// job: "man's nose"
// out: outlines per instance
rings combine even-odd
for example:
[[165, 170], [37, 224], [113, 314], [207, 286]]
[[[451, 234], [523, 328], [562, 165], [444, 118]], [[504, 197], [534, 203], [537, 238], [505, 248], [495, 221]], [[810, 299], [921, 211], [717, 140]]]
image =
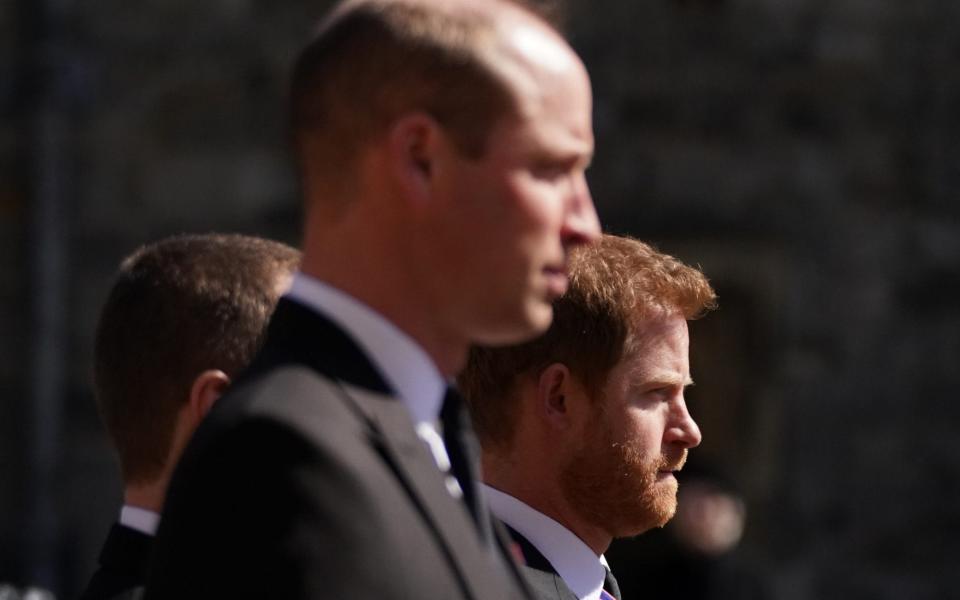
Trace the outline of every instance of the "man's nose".
[[693, 448], [699, 445], [703, 439], [699, 427], [689, 412], [684, 399], [681, 397], [671, 409], [670, 422], [666, 434], [666, 441], [679, 444], [686, 448]]
[[568, 210], [565, 218], [563, 236], [569, 245], [592, 243], [598, 240], [601, 234], [601, 229], [598, 216], [585, 177], [581, 174], [574, 179]]

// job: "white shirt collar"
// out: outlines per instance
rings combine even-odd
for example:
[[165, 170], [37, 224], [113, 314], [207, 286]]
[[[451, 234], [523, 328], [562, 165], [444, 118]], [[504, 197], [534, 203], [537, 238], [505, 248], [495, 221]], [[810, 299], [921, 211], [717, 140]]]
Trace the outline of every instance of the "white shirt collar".
[[604, 583], [606, 561], [602, 555], [598, 557], [582, 540], [558, 522], [534, 509], [518, 499], [483, 483], [482, 489], [491, 511], [494, 515], [519, 533], [541, 552], [579, 600], [598, 600]]
[[429, 356], [413, 339], [371, 308], [349, 295], [310, 276], [298, 272], [294, 275], [290, 288], [285, 296], [323, 314], [347, 332], [371, 359], [408, 409], [415, 425], [435, 422], [439, 414], [446, 386], [445, 380]]
[[155, 535], [158, 526], [160, 515], [153, 511], [125, 504], [122, 508], [119, 519], [120, 524], [143, 533], [151, 536]]

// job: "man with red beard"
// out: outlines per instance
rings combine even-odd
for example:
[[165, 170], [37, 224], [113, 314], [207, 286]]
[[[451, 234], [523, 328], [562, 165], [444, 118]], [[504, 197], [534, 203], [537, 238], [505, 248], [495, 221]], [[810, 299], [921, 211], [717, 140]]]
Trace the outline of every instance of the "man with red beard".
[[458, 383], [468, 402], [483, 452], [484, 493], [491, 509], [508, 528], [522, 556], [525, 573], [540, 598], [555, 600], [602, 600], [620, 597], [603, 555], [613, 538], [632, 536], [665, 524], [676, 510], [677, 481], [673, 474], [682, 468], [689, 449], [700, 444], [701, 434], [685, 405], [684, 390], [690, 383], [687, 322], [714, 308], [716, 296], [703, 273], [632, 238], [605, 235], [598, 244], [574, 249], [569, 259], [570, 287], [554, 304], [554, 320], [547, 333], [530, 343], [502, 348], [474, 348]]

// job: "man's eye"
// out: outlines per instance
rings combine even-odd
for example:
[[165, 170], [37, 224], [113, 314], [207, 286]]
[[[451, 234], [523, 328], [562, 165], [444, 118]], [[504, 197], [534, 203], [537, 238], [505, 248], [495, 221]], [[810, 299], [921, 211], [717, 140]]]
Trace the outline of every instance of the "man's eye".
[[539, 179], [550, 180], [555, 180], [563, 177], [567, 175], [569, 169], [564, 165], [553, 164], [549, 165], [542, 165], [536, 166], [533, 170], [533, 175]]

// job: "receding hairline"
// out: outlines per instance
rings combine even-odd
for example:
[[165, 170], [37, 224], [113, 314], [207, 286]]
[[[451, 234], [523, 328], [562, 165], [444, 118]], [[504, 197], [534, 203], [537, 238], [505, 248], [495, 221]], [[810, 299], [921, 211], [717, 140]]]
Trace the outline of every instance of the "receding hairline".
[[[492, 133], [536, 118], [541, 106], [556, 96], [553, 69], [560, 63], [572, 65], [589, 81], [585, 67], [551, 20], [519, 0], [343, 0], [326, 15], [299, 56], [291, 77], [289, 131], [307, 209], [323, 207], [332, 217], [342, 213], [362, 180], [358, 172], [368, 151], [381, 145], [395, 124], [408, 115], [423, 114], [433, 119], [450, 137], [459, 152], [471, 160], [485, 156]], [[549, 48], [543, 57], [534, 50]]]
[[515, 0], [365, 0], [343, 0], [330, 11], [315, 30], [313, 39], [321, 38], [340, 23], [358, 12], [369, 11], [373, 13], [384, 12], [393, 6], [428, 7], [455, 20], [457, 13], [471, 13], [476, 16], [464, 39], [462, 48], [472, 54], [510, 100], [511, 106], [495, 115], [494, 122], [522, 116], [518, 100], [522, 95], [539, 99], [543, 94], [540, 86], [533, 82], [542, 81], [545, 74], [549, 76], [571, 68], [579, 72], [579, 76], [589, 78], [583, 63], [556, 26], [532, 7]]
[[551, 29], [557, 29], [531, 6], [521, 1], [515, 0], [363, 0], [340, 0], [318, 24], [318, 33], [323, 31], [326, 27], [354, 11], [369, 8], [387, 7], [393, 5], [400, 5], [419, 6], [431, 8], [441, 12], [452, 12], [456, 10], [467, 10], [476, 13], [497, 13], [508, 17], [519, 16], [536, 20], [543, 23]]

